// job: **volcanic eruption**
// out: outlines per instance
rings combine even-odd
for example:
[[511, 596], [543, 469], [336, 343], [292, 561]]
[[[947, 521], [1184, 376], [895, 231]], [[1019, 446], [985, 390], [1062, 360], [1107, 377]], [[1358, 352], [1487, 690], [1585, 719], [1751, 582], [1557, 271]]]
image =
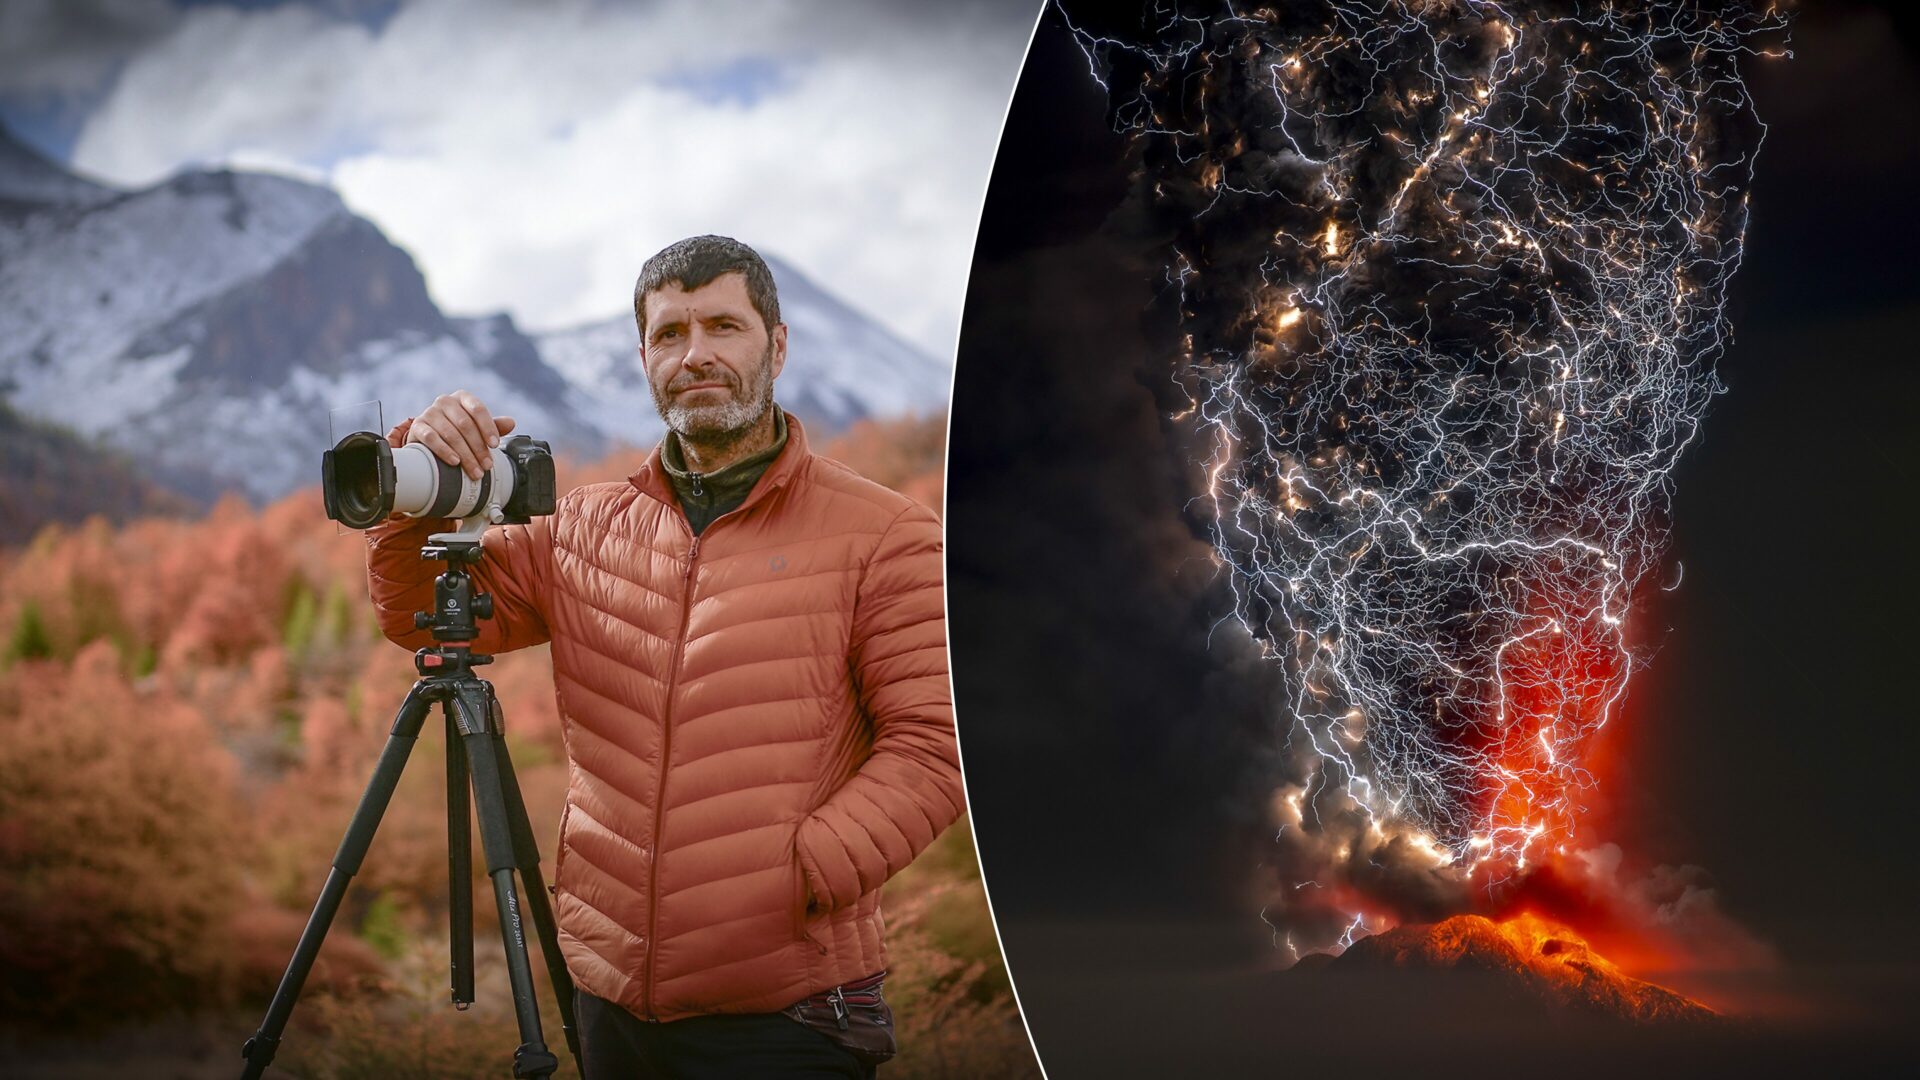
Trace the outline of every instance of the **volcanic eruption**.
[[1624, 1019], [1646, 1024], [1693, 1025], [1712, 1023], [1718, 1016], [1710, 1009], [1682, 995], [1628, 975], [1592, 948], [1580, 935], [1528, 912], [1499, 922], [1477, 915], [1456, 915], [1438, 923], [1401, 926], [1359, 940], [1334, 961], [1343, 969], [1394, 967], [1471, 972], [1498, 978], [1498, 986], [1551, 1015], [1570, 1012], [1600, 1019]]
[[1740, 263], [1754, 160], [1764, 134], [1739, 66], [1785, 37], [1785, 16], [1748, 3], [1424, 0], [1306, 0], [1251, 9], [1228, 3], [1153, 8], [1129, 31], [1067, 20], [1138, 159], [1137, 193], [1163, 235], [1169, 376], [1185, 405], [1176, 412], [1204, 485], [1195, 499], [1233, 602], [1227, 616], [1284, 675], [1269, 811], [1274, 830], [1263, 914], [1285, 959], [1348, 949], [1354, 963], [1389, 954], [1409, 962], [1523, 942], [1573, 945], [1519, 948], [1511, 969], [1544, 986], [1600, 988], [1633, 1017], [1707, 1015], [1697, 1005], [1624, 977], [1583, 941], [1518, 912], [1578, 893], [1563, 915], [1600, 910], [1615, 940], [1670, 918], [1720, 918], [1705, 902], [1643, 905], [1646, 888], [1619, 880], [1619, 853], [1581, 830], [1597, 776], [1594, 739], [1619, 717], [1632, 670], [1646, 658], [1629, 625], [1641, 589], [1680, 584], [1664, 550], [1673, 470], [1720, 386], [1714, 367], [1729, 334], [1726, 287]]

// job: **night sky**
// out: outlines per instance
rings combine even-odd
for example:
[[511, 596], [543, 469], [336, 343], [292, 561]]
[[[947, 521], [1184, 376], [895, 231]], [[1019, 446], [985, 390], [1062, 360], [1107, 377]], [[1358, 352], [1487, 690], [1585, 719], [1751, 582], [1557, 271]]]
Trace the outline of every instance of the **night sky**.
[[[1154, 347], [1172, 318], [1149, 218], [1129, 196], [1131, 163], [1080, 51], [1050, 11], [1029, 54], [996, 161], [968, 293], [953, 408], [948, 508], [951, 633], [961, 736], [975, 828], [1006, 953], [1043, 1057], [1055, 1077], [1370, 1060], [1435, 1063], [1408, 1040], [1358, 1043], [1369, 1024], [1274, 966], [1250, 882], [1269, 834], [1260, 803], [1274, 738], [1274, 674], [1216, 622], [1228, 609], [1199, 516], [1182, 510], [1199, 485], [1168, 415], [1174, 396]], [[1683, 587], [1635, 611], [1636, 636], [1658, 652], [1634, 680], [1597, 816], [1642, 870], [1664, 863], [1705, 867], [1728, 914], [1781, 954], [1780, 971], [1743, 980], [1738, 998], [1802, 1017], [1791, 1040], [1754, 1059], [1778, 1065], [1798, 1051], [1824, 1066], [1899, 1048], [1897, 1028], [1920, 1002], [1920, 946], [1908, 924], [1920, 868], [1912, 840], [1914, 619], [1917, 452], [1907, 410], [1920, 398], [1912, 325], [1920, 313], [1920, 185], [1920, 22], [1867, 4], [1812, 4], [1798, 16], [1791, 60], [1754, 63], [1748, 77], [1768, 132], [1754, 183], [1745, 262], [1731, 286], [1734, 341], [1719, 366], [1727, 387], [1676, 474], [1674, 555], [1686, 565]], [[1661, 1046], [1662, 1063], [1705, 1049]], [[1459, 1062], [1481, 1050], [1462, 1035]]]

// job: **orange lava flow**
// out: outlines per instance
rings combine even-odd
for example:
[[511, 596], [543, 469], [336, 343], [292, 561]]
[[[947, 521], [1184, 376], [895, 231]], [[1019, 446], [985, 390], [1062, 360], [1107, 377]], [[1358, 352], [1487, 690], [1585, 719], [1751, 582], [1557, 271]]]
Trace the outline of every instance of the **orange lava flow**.
[[1492, 924], [1538, 977], [1558, 983], [1571, 998], [1643, 1019], [1701, 1019], [1715, 1015], [1715, 1010], [1693, 998], [1632, 976], [1571, 928], [1527, 911]]
[[1594, 949], [1586, 939], [1568, 926], [1527, 911], [1494, 921], [1494, 926], [1505, 939], [1524, 955], [1556, 970], [1576, 961], [1587, 963], [1604, 972], [1624, 974], [1617, 965]]

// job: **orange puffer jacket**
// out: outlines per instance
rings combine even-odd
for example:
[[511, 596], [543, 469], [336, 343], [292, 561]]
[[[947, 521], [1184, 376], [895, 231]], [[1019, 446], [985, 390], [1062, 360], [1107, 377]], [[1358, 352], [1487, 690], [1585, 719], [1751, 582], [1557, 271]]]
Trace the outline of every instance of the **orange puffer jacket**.
[[[474, 649], [493, 654], [549, 641], [570, 774], [554, 874], [556, 923], [570, 973], [580, 988], [661, 1022], [698, 1014], [771, 1011], [887, 966], [879, 889], [963, 812], [946, 657], [939, 520], [928, 508], [809, 451], [802, 425], [789, 417], [789, 443], [742, 504], [693, 537], [656, 452], [627, 482], [586, 485], [560, 497], [554, 515], [487, 531], [475, 585], [495, 598]], [[385, 636], [409, 649], [431, 643], [411, 615], [431, 605], [436, 564], [418, 555], [428, 533], [451, 527], [447, 520], [394, 520], [368, 531], [370, 586]]]

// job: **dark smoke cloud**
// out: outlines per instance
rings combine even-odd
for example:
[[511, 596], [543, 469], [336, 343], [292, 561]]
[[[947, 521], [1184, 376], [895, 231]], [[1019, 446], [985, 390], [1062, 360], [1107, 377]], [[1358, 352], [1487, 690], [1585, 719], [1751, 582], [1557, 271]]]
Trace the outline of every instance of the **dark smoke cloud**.
[[[1738, 68], [1783, 21], [1743, 4], [1532, 5], [1524, 10], [1460, 2], [1154, 8], [1133, 27], [1066, 18], [1140, 158], [1136, 198], [1166, 277], [1158, 338], [1188, 459], [1205, 471], [1189, 491], [1202, 504], [1237, 629], [1285, 680], [1268, 704], [1282, 749], [1271, 765], [1264, 915], [1290, 958], [1401, 921], [1507, 904], [1544, 865], [1595, 867], [1607, 858], [1576, 845], [1589, 742], [1612, 718], [1640, 653], [1626, 635], [1632, 599], [1664, 553], [1670, 473], [1719, 385], [1713, 369], [1729, 328], [1723, 305], [1747, 223], [1746, 191], [1761, 133]], [[1590, 893], [1611, 891], [1609, 924], [1655, 924], [1652, 906], [1611, 873], [1555, 871]], [[1689, 912], [1706, 911], [1711, 893], [1693, 889]]]

